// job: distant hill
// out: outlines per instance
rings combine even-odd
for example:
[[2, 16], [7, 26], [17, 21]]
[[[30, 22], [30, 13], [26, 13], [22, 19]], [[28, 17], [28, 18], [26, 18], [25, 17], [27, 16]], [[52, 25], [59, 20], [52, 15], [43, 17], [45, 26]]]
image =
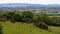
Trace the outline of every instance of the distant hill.
[[46, 5], [42, 4], [34, 4], [22, 3], [8, 3], [6, 4], [0, 4], [0, 10], [4, 10], [9, 9], [14, 10], [27, 9], [41, 9], [41, 10], [46, 8], [49, 9], [53, 9], [51, 10], [55, 9], [56, 12], [56, 9], [60, 10], [60, 5], [58, 4], [50, 4]]
[[50, 4], [46, 5], [40, 4], [33, 4], [21, 3], [10, 3], [6, 4], [0, 4], [0, 7], [35, 7], [36, 8], [45, 7], [49, 8], [47, 7], [60, 7], [60, 5], [58, 4]]

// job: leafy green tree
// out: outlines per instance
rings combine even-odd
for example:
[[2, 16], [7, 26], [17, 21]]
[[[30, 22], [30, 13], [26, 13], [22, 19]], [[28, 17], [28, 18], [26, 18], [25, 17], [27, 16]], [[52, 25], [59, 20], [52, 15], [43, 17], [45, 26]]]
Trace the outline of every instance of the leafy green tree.
[[[43, 29], [48, 30], [48, 25], [45, 23], [43, 18], [45, 18], [45, 16], [41, 15], [42, 16], [38, 16], [38, 17], [34, 19], [35, 24], [34, 25], [38, 27]], [[46, 17], [47, 17], [47, 16], [46, 15]]]
[[52, 17], [52, 19], [55, 27], [56, 26], [60, 26], [60, 18], [56, 17]]
[[15, 12], [11, 12], [10, 11], [6, 12], [2, 15], [9, 20], [11, 20], [12, 19], [14, 14], [15, 14]]
[[42, 14], [40, 18], [40, 21], [42, 21], [46, 24], [48, 25], [52, 25], [53, 23], [53, 22], [50, 17], [47, 16], [47, 14]]
[[16, 14], [12, 17], [16, 20], [14, 21], [22, 21], [22, 15], [18, 14]]
[[30, 11], [24, 11], [23, 13], [22, 11], [22, 15], [23, 21], [29, 22], [33, 22], [32, 21], [34, 14]]

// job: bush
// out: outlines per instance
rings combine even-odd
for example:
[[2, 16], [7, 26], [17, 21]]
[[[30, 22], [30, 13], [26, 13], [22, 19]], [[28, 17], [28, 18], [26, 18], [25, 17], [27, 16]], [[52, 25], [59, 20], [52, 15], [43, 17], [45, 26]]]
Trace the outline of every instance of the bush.
[[56, 25], [53, 26], [60, 26], [60, 18], [56, 17], [52, 17], [53, 23], [54, 24]]
[[43, 29], [48, 30], [48, 25], [43, 22], [38, 22], [34, 24], [36, 26]]

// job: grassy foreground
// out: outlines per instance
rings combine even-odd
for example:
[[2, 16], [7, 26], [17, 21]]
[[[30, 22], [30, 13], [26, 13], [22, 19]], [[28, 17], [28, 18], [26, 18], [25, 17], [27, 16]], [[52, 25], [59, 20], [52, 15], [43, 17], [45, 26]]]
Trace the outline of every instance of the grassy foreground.
[[51, 32], [47, 32], [49, 31], [41, 29], [37, 27], [36, 27], [32, 24], [20, 23], [20, 22], [13, 24], [14, 23], [10, 23], [10, 21], [5, 21], [7, 22], [3, 22], [1, 23], [3, 27], [3, 34], [60, 34], [60, 27], [56, 27], [50, 26], [48, 27], [53, 31]]

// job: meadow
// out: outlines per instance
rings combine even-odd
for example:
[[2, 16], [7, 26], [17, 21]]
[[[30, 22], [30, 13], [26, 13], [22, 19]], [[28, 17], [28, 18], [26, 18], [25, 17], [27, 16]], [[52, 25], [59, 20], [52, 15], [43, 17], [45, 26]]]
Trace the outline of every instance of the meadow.
[[7, 22], [1, 22], [1, 23], [3, 27], [3, 34], [60, 34], [60, 27], [54, 26], [49, 26], [49, 28], [51, 31], [51, 32], [47, 30], [42, 29], [37, 27], [32, 24], [22, 23], [20, 22], [12, 23], [9, 21], [5, 21]]

